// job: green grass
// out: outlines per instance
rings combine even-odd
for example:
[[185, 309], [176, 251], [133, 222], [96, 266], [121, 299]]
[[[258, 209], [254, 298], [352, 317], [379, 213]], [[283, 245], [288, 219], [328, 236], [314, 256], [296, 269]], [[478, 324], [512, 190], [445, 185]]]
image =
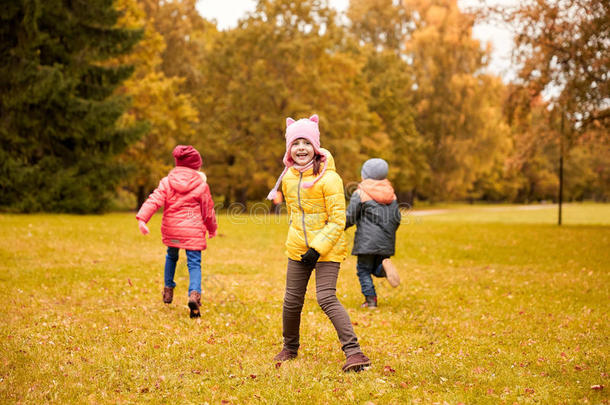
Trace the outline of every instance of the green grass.
[[[420, 208], [418, 204], [415, 208], [415, 212], [407, 211], [407, 217], [411, 214], [416, 215], [419, 210], [427, 211], [435, 215], [426, 215], [428, 222], [453, 222], [486, 223], [545, 224], [555, 225], [558, 221], [558, 204], [509, 205], [505, 204], [487, 205], [487, 206], [465, 204], [445, 204]], [[579, 204], [568, 203], [563, 205], [562, 212], [562, 225], [610, 225], [610, 204], [583, 203]]]
[[283, 244], [287, 226], [284, 218], [219, 216], [220, 234], [204, 254], [202, 319], [190, 320], [186, 308], [188, 276], [182, 251], [178, 268], [176, 295], [173, 305], [162, 304], [164, 249], [159, 238], [160, 213], [151, 220], [151, 236], [140, 236], [132, 213], [97, 216], [42, 215], [0, 215], [0, 403], [330, 403], [588, 403], [609, 403], [610, 309], [610, 205], [588, 204], [566, 206], [565, 226], [555, 227], [556, 209], [524, 211], [507, 205], [501, 212], [486, 206], [460, 207], [443, 214], [408, 218], [399, 230], [396, 262], [404, 283], [394, 290], [384, 281], [377, 281], [380, 309], [363, 311], [353, 256], [342, 264], [337, 293], [350, 315], [364, 352], [372, 359], [372, 368], [359, 374], [343, 374], [340, 369], [344, 360], [334, 329], [317, 305], [311, 283], [303, 312], [300, 357], [277, 368], [271, 358], [281, 349], [281, 312], [285, 275]]

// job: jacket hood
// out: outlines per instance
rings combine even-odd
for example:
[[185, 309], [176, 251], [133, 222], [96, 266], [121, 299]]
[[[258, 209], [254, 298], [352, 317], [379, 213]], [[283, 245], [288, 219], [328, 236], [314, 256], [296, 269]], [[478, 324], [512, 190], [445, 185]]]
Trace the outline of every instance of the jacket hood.
[[383, 204], [389, 204], [393, 201], [396, 200], [396, 196], [393, 187], [388, 179], [378, 180], [370, 179], [366, 179], [359, 184], [358, 188], [372, 199], [377, 202]]
[[204, 177], [198, 171], [184, 166], [178, 166], [171, 170], [168, 176], [169, 183], [172, 189], [181, 194], [187, 193], [204, 183]]
[[323, 148], [321, 148], [320, 151], [326, 155], [327, 166], [326, 170], [329, 170], [336, 171], [336, 168], [333, 156], [332, 155], [329, 151]]

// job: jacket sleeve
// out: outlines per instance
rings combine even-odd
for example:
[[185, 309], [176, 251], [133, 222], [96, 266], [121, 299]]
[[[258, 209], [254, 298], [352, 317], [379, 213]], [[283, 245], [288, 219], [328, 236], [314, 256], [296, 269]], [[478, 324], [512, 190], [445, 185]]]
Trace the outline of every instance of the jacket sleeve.
[[291, 210], [291, 206], [288, 202], [288, 195], [286, 192], [286, 185], [285, 181], [282, 181], [282, 192], [286, 207], [288, 220], [290, 223], [290, 221], [292, 217]]
[[210, 191], [209, 187], [206, 183], [205, 186], [202, 202], [202, 216], [204, 224], [210, 235], [215, 235], [218, 227], [215, 213], [214, 204]]
[[168, 189], [166, 178], [163, 178], [160, 182], [158, 186], [143, 204], [136, 216], [137, 219], [143, 221], [147, 223], [154, 214], [160, 207], [164, 207]]
[[345, 215], [345, 198], [342, 179], [334, 172], [330, 172], [331, 176], [323, 185], [324, 200], [328, 217], [328, 222], [320, 231], [309, 245], [314, 249], [322, 256], [330, 252], [342, 235], [345, 229], [346, 216]]
[[397, 203], [396, 207], [395, 212], [396, 230], [400, 226], [402, 218], [402, 217], [399, 206]]
[[360, 194], [357, 189], [352, 195], [347, 209], [346, 216], [346, 221], [345, 230], [357, 223], [359, 219], [360, 215], [360, 204], [361, 206]]

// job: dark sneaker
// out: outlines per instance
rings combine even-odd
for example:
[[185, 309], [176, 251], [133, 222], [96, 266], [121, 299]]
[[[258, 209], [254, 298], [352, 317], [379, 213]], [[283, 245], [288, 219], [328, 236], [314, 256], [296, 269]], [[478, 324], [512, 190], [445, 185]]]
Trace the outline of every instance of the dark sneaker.
[[297, 357], [297, 352], [293, 352], [285, 348], [283, 348], [280, 353], [279, 353], [274, 357], [274, 361], [278, 361], [281, 362], [289, 360], [291, 360]]
[[351, 372], [349, 371], [360, 372], [366, 367], [370, 366], [370, 359], [361, 352], [347, 357], [346, 362], [342, 368], [343, 372]]
[[173, 300], [173, 296], [174, 288], [168, 287], [164, 287], [163, 294], [163, 302], [167, 304], [171, 303]]
[[362, 308], [366, 308], [373, 309], [377, 308], [377, 297], [375, 296], [365, 296], [365, 301], [361, 306]]
[[201, 297], [200, 293], [196, 291], [191, 291], [189, 298], [188, 305], [190, 309], [190, 318], [196, 318], [200, 317], [200, 311], [199, 309], [201, 305], [200, 299]]
[[387, 279], [389, 283], [392, 287], [397, 287], [400, 283], [400, 278], [398, 272], [396, 268], [390, 260], [391, 259], [385, 259], [382, 261], [382, 265]]

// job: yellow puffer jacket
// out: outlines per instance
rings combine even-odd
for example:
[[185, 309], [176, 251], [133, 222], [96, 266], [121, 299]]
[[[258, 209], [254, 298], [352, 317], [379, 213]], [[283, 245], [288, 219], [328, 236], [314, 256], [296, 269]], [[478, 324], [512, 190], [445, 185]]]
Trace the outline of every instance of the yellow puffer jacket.
[[345, 213], [346, 207], [342, 178], [337, 174], [332, 155], [326, 149], [321, 150], [327, 157], [327, 166], [324, 175], [310, 189], [302, 188], [301, 183], [315, 180], [312, 168], [303, 173], [291, 167], [282, 179], [282, 187], [290, 220], [290, 225], [286, 242], [286, 253], [289, 258], [300, 261], [302, 256], [310, 247], [316, 250], [320, 255], [319, 261], [341, 262], [347, 257], [347, 245], [344, 231], [346, 219]]

